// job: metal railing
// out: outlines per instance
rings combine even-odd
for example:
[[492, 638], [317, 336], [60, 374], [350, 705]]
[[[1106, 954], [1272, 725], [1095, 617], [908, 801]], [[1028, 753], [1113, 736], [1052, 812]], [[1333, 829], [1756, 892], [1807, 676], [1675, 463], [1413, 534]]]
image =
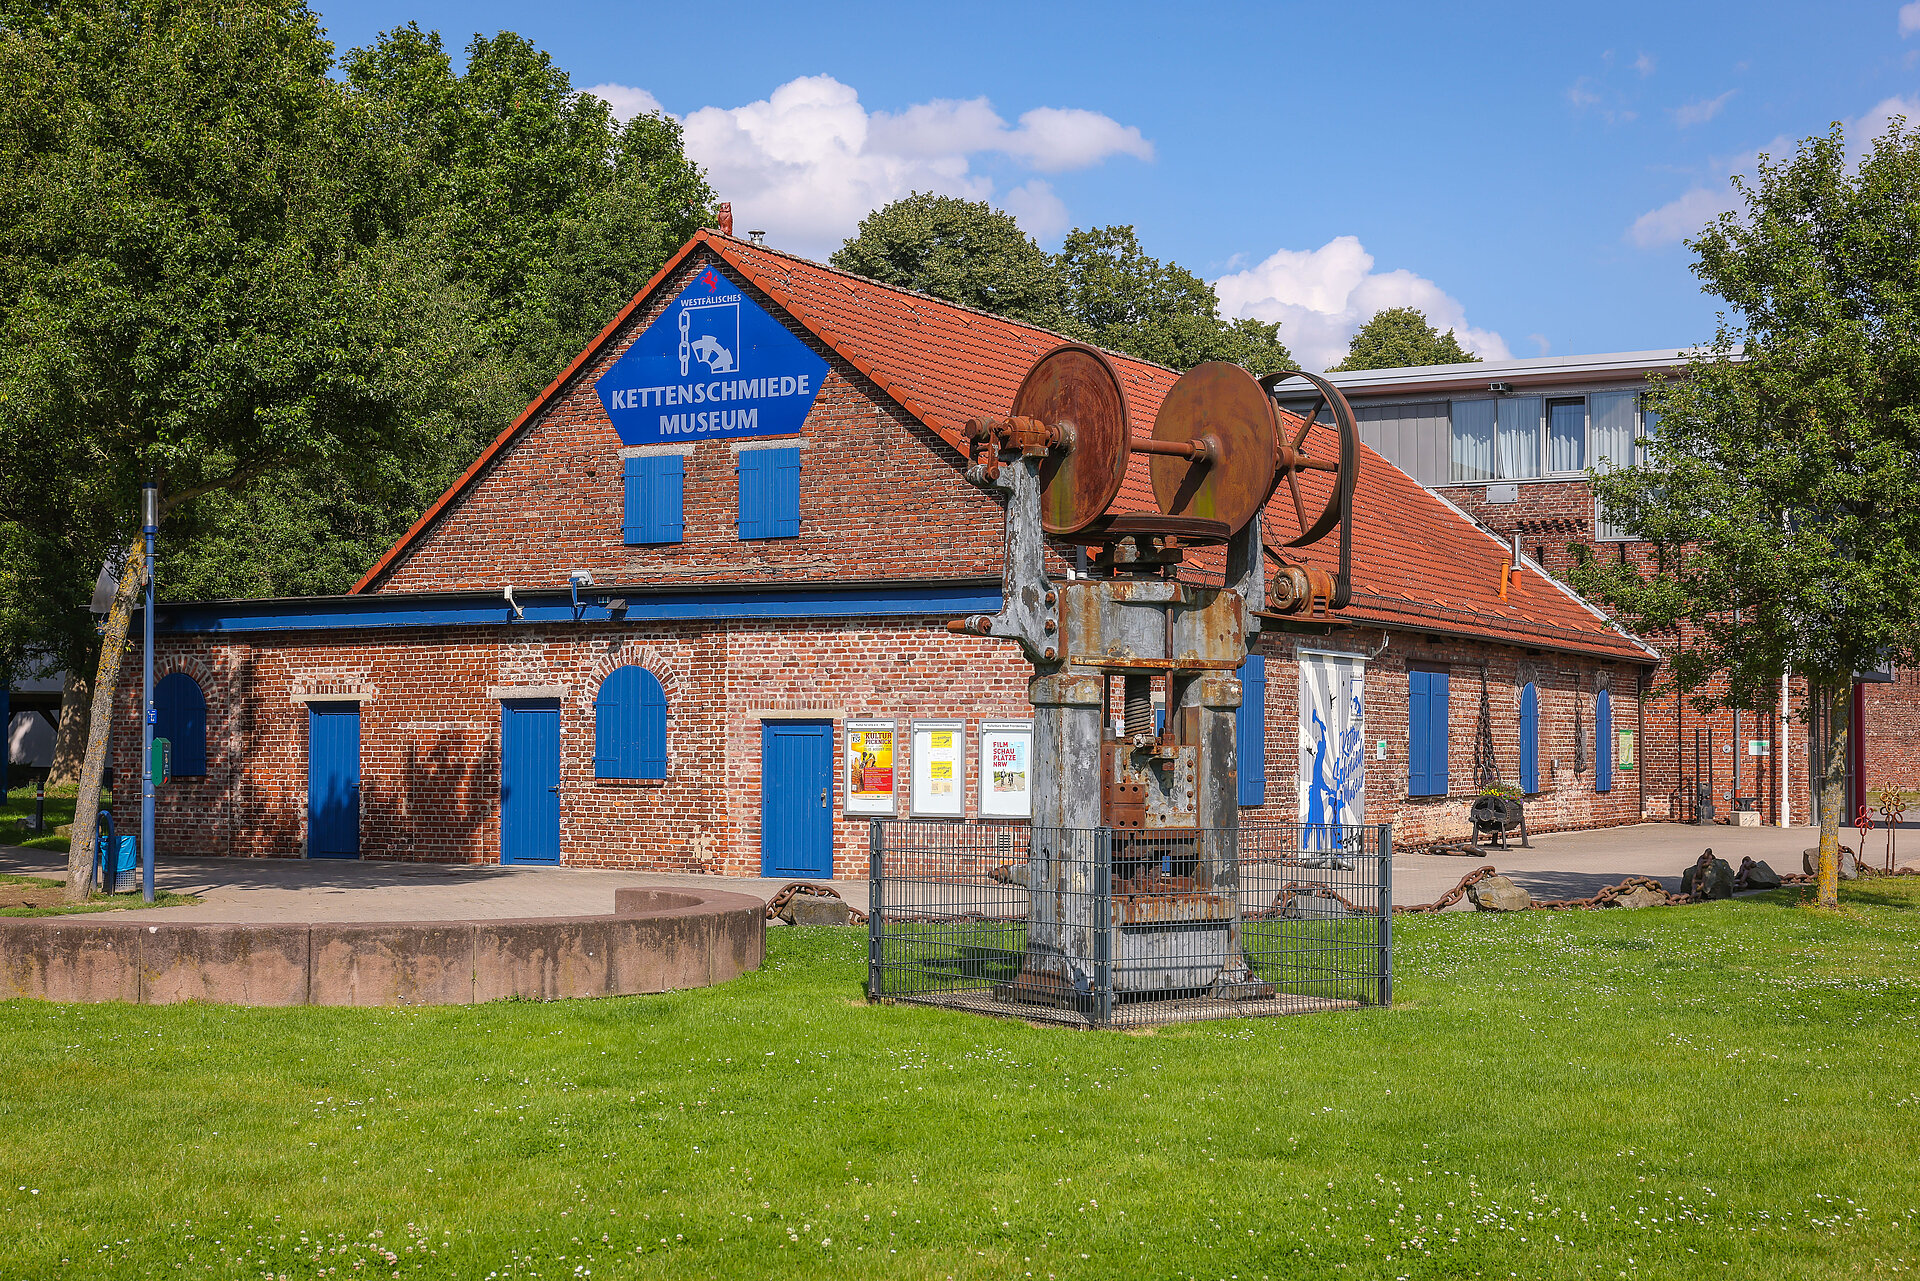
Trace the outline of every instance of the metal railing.
[[1248, 822], [1233, 828], [1154, 834], [1128, 830], [1032, 828], [1024, 824], [874, 821], [870, 831], [869, 997], [1093, 1028], [1388, 1005], [1392, 996], [1391, 830], [1389, 826], [1307, 827], [1297, 823]]

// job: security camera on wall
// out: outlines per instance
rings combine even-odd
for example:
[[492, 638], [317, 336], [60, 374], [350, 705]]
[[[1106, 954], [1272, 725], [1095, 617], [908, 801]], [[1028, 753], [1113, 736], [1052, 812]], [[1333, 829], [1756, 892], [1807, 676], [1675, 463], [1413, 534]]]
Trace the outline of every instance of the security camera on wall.
[[594, 578], [590, 571], [582, 569], [578, 569], [570, 572], [569, 577], [570, 584], [576, 587], [590, 587], [594, 585]]

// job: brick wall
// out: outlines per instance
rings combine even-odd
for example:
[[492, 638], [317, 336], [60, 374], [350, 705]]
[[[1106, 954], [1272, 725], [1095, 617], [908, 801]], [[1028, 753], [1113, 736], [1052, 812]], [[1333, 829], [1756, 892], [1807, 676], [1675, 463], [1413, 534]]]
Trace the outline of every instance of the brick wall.
[[[904, 784], [910, 719], [954, 718], [968, 721], [968, 813], [976, 807], [978, 721], [1025, 716], [1028, 667], [1010, 642], [949, 634], [943, 618], [836, 622], [547, 626], [398, 631], [391, 633], [293, 634], [253, 645], [164, 637], [156, 650], [156, 673], [186, 669], [200, 682], [208, 701], [208, 777], [161, 788], [157, 809], [159, 848], [169, 853], [296, 857], [306, 848], [308, 708], [301, 695], [353, 693], [361, 710], [361, 851], [369, 859], [494, 863], [499, 858], [500, 688], [561, 686], [561, 856], [570, 865], [759, 874], [759, 731], [764, 716], [834, 720], [837, 761], [845, 718], [898, 717]], [[625, 663], [637, 663], [658, 676], [668, 701], [668, 777], [660, 782], [594, 778], [594, 702], [601, 680]], [[139, 778], [138, 661], [134, 661], [117, 700], [114, 764], [122, 779]], [[836, 875], [865, 875], [866, 819], [842, 815], [837, 781], [834, 801]]]
[[569, 570], [588, 568], [602, 584], [998, 576], [1001, 532], [997, 505], [963, 481], [961, 456], [735, 273], [739, 286], [830, 364], [830, 370], [807, 421], [800, 481], [800, 536], [743, 542], [737, 536], [736, 441], [699, 439], [684, 462], [684, 541], [680, 544], [627, 547], [622, 540], [623, 474], [620, 442], [595, 393], [594, 384], [695, 275], [717, 258], [696, 252], [538, 420], [529, 425], [375, 587], [380, 591], [429, 591], [500, 585], [565, 587]]
[[[1692, 819], [1697, 778], [1709, 780], [1718, 819], [1732, 811], [1737, 797], [1751, 797], [1767, 823], [1778, 822], [1785, 812], [1796, 825], [1810, 822], [1803, 696], [1795, 689], [1784, 726], [1776, 697], [1765, 708], [1734, 713], [1730, 708], [1703, 712], [1672, 693], [1645, 698], [1645, 732], [1640, 743], [1648, 818]], [[1573, 569], [1580, 547], [1595, 557], [1624, 560], [1649, 573], [1661, 569], [1649, 544], [1594, 541], [1592, 489], [1584, 479], [1519, 484], [1513, 503], [1487, 503], [1485, 485], [1443, 487], [1439, 492], [1503, 538], [1519, 537], [1522, 552], [1562, 579]], [[1920, 687], [1886, 701], [1914, 705], [1892, 716], [1920, 718]], [[1645, 678], [1646, 689], [1655, 690], [1671, 676], [1665, 664]], [[1725, 692], [1724, 680], [1695, 692], [1709, 698]], [[1749, 755], [1749, 744], [1757, 740], [1768, 744], [1768, 755]], [[1648, 635], [1647, 641], [1664, 652], [1673, 638]]]
[[[308, 697], [354, 695], [361, 709], [361, 854], [368, 859], [491, 863], [499, 860], [500, 690], [561, 687], [561, 858], [567, 865], [760, 874], [760, 734], [765, 719], [832, 720], [838, 762], [848, 718], [895, 718], [902, 813], [907, 803], [912, 719], [965, 721], [967, 814], [977, 811], [979, 721], [1031, 715], [1026, 695], [1030, 669], [1010, 642], [947, 633], [944, 618], [869, 620], [561, 625], [289, 634], [247, 643], [165, 636], [157, 652], [156, 671], [188, 670], [208, 695], [208, 776], [161, 789], [159, 847], [169, 853], [299, 857], [306, 844]], [[1641, 815], [1637, 773], [1617, 769], [1611, 794], [1592, 790], [1592, 691], [1610, 681], [1617, 728], [1636, 725], [1632, 669], [1498, 647], [1434, 642], [1374, 631], [1340, 647], [1378, 651], [1367, 664], [1367, 821], [1392, 821], [1402, 845], [1466, 836], [1481, 663], [1486, 666], [1493, 737], [1504, 781], [1517, 783], [1518, 687], [1530, 678], [1539, 688], [1542, 793], [1528, 802], [1532, 831], [1631, 823]], [[668, 777], [658, 782], [594, 778], [594, 697], [608, 672], [632, 662], [656, 674], [668, 699]], [[1408, 660], [1452, 664], [1448, 798], [1406, 797]], [[1259, 646], [1268, 655], [1267, 744], [1267, 814], [1295, 818], [1299, 682], [1290, 639], [1266, 633]], [[115, 764], [122, 778], [138, 778], [138, 662], [131, 662], [119, 693]], [[833, 808], [836, 876], [865, 875], [868, 820], [845, 815], [837, 775]], [[1577, 697], [1588, 732], [1588, 769], [1572, 771], [1573, 706]]]
[[[1355, 653], [1365, 657], [1366, 754], [1365, 821], [1393, 821], [1396, 844], [1404, 846], [1469, 837], [1468, 809], [1478, 792], [1473, 769], [1484, 663], [1491, 735], [1501, 782], [1519, 784], [1519, 707], [1521, 686], [1532, 680], [1538, 699], [1540, 792], [1526, 801], [1529, 831], [1539, 832], [1608, 826], [1640, 821], [1642, 810], [1639, 770], [1614, 769], [1611, 792], [1595, 792], [1593, 721], [1594, 692], [1605, 684], [1610, 690], [1615, 730], [1638, 728], [1635, 667], [1591, 662], [1569, 656], [1377, 632], [1356, 633], [1335, 644], [1318, 643], [1306, 647]], [[1293, 638], [1267, 631], [1258, 638], [1258, 650], [1267, 655], [1267, 813], [1297, 816], [1296, 769], [1303, 752], [1299, 726], [1300, 684]], [[1442, 664], [1449, 668], [1448, 796], [1408, 797], [1408, 662]], [[1577, 700], [1587, 739], [1585, 770], [1574, 771], [1574, 708]], [[1380, 741], [1387, 743], [1384, 760], [1377, 754]]]
[[[1865, 783], [1868, 804], [1877, 804], [1873, 793], [1886, 786], [1920, 791], [1920, 671], [1898, 670], [1893, 683], [1867, 683], [1863, 686], [1865, 721], [1864, 741]], [[1920, 806], [1908, 817], [1920, 820]]]

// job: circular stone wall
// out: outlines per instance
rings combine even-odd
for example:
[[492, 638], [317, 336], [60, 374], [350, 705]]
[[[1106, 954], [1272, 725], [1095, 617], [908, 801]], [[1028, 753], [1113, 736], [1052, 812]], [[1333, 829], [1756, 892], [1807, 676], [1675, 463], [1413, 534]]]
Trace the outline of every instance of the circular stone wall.
[[461, 921], [279, 924], [151, 924], [127, 914], [109, 922], [95, 915], [0, 920], [0, 997], [77, 1002], [119, 1001], [158, 1004], [192, 1000], [256, 1006], [461, 1004], [515, 997], [539, 1000], [652, 993], [714, 985], [758, 967], [764, 958], [764, 904], [751, 895], [703, 890], [624, 889], [616, 891], [614, 915]]

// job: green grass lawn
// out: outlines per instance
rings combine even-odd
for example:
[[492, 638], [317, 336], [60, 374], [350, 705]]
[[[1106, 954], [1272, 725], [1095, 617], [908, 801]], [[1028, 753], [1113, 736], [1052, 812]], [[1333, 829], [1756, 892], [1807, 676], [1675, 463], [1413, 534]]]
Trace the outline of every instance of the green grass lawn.
[[1805, 1277], [1894, 1275], [1920, 1263], [1920, 883], [1849, 886], [1840, 915], [1798, 909], [1799, 891], [1706, 906], [1603, 913], [1454, 914], [1397, 921], [1398, 1004], [1391, 1010], [1180, 1026], [1148, 1035], [1075, 1032], [861, 1000], [863, 932], [776, 930], [764, 970], [717, 989], [648, 998], [397, 1011], [0, 1005], [0, 1276], [821, 1277], [1050, 1278]]
[[[0, 845], [22, 846], [65, 853], [68, 847], [68, 838], [53, 835], [52, 828], [72, 822], [78, 787], [71, 784], [50, 787], [44, 803], [44, 813], [49, 829], [46, 834], [37, 834], [25, 825], [35, 811], [34, 786], [29, 784], [15, 787], [0, 796]], [[110, 792], [102, 790], [102, 806], [111, 804]]]
[[[21, 905], [11, 901], [4, 887], [18, 886], [33, 890], [53, 890], [65, 885], [65, 880], [0, 873], [0, 917], [29, 917], [78, 914], [117, 910], [133, 910], [197, 904], [202, 900], [196, 895], [157, 890], [152, 903], [145, 902], [139, 889], [124, 890], [117, 893], [94, 892], [85, 904], [70, 904], [54, 896], [35, 896], [50, 900], [46, 905]], [[128, 877], [126, 883], [137, 879]]]

